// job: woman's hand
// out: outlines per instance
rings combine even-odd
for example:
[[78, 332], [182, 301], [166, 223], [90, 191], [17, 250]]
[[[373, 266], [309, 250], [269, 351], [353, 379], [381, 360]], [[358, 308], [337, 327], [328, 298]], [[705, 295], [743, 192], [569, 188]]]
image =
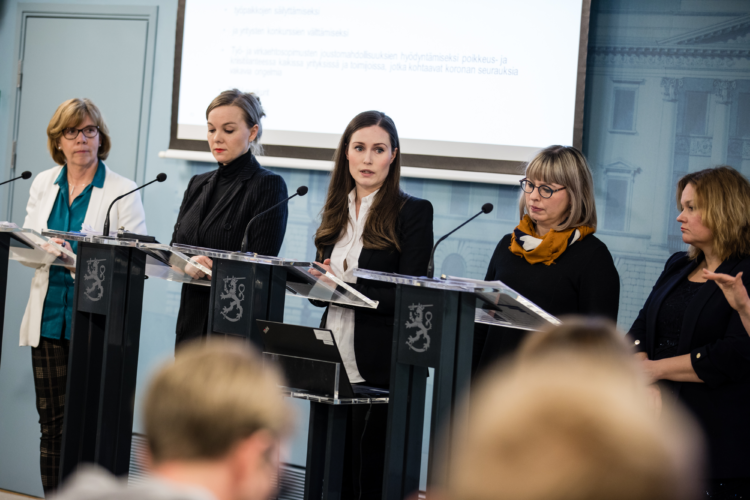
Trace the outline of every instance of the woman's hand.
[[[49, 253], [58, 257], [63, 261], [67, 262], [71, 262], [72, 260], [68, 255], [62, 252], [57, 248], [55, 246], [48, 243], [45, 243], [40, 246], [44, 249]], [[69, 243], [59, 238], [51, 238], [48, 240], [60, 246], [73, 253], [72, 249]]]
[[[211, 274], [207, 274], [202, 271], [198, 268], [192, 265], [188, 264], [185, 268], [184, 272], [194, 279], [201, 279], [207, 276], [210, 281], [211, 278]], [[190, 260], [212, 271], [212, 259], [206, 256], [193, 256]]]
[[[320, 281], [330, 284], [335, 286], [334, 282], [326, 277], [326, 275], [314, 268], [310, 268], [309, 270], [312, 275], [319, 278]], [[325, 259], [323, 263], [314, 262], [319, 266], [332, 275], [335, 276], [335, 275], [332, 271], [330, 263], [330, 259]]]
[[706, 269], [702, 269], [703, 277], [709, 280], [714, 280], [724, 294], [730, 306], [734, 309], [740, 312], [750, 313], [750, 298], [742, 280], [742, 272], [738, 273], [735, 277], [726, 274], [710, 272]]

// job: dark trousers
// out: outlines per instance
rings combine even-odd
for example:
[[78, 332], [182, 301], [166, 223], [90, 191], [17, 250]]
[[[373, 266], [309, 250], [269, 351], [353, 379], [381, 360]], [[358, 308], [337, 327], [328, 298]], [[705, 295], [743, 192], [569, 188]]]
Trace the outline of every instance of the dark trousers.
[[385, 403], [372, 405], [352, 405], [346, 439], [342, 491], [342, 499], [359, 500], [378, 500], [382, 498], [388, 407]]
[[37, 407], [41, 429], [40, 456], [40, 469], [43, 488], [46, 495], [55, 490], [58, 485], [65, 399], [69, 348], [70, 342], [64, 339], [55, 340], [42, 337], [38, 347], [32, 348], [32, 360]]

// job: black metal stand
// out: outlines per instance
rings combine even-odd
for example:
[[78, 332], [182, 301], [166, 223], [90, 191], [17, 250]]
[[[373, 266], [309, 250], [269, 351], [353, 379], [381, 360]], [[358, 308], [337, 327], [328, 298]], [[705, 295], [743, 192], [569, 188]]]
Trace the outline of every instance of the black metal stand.
[[304, 499], [340, 500], [342, 492], [344, 450], [349, 407], [344, 406], [310, 402], [310, 412]]
[[[427, 368], [435, 368], [435, 373], [428, 467], [428, 485], [433, 484], [436, 478], [445, 478], [449, 472], [446, 460], [437, 461], [435, 455], [439, 444], [442, 454], [449, 455], [451, 444], [457, 437], [452, 434], [461, 430], [451, 425], [463, 417], [457, 413], [461, 399], [467, 392], [470, 379], [476, 297], [472, 294], [404, 285], [397, 285], [393, 343], [387, 442], [383, 499], [405, 498], [418, 490], [419, 482]], [[439, 439], [447, 428], [451, 433], [444, 442]]]
[[283, 322], [287, 272], [283, 267], [254, 263], [221, 259], [214, 259], [207, 335], [227, 335], [248, 339], [260, 349], [263, 349], [263, 337], [255, 320], [259, 319]]
[[0, 233], [0, 362], [2, 359], [2, 347], [3, 341], [4, 319], [6, 296], [9, 258], [10, 240], [10, 234], [6, 233]]
[[80, 242], [77, 256], [76, 279], [61, 457], [60, 476], [62, 481], [82, 462], [96, 463], [118, 475], [127, 474], [129, 469], [141, 318], [145, 272], [146, 254], [132, 247]]

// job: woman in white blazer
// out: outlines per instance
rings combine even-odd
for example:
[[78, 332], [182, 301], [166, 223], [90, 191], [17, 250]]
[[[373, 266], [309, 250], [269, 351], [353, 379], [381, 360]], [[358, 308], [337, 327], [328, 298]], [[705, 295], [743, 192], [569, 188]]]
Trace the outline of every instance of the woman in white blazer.
[[[89, 99], [70, 99], [59, 106], [47, 127], [48, 147], [53, 159], [58, 165], [37, 175], [31, 186], [24, 227], [40, 231], [47, 229], [78, 231], [84, 227], [102, 229], [108, 207], [115, 198], [135, 188], [136, 183], [111, 171], [102, 161], [108, 156], [111, 144], [107, 127], [98, 108]], [[74, 276], [70, 269], [59, 266], [43, 265], [37, 269], [32, 280], [30, 296], [22, 322], [20, 334], [20, 346], [32, 346], [37, 409], [40, 417], [41, 431], [40, 459], [42, 482], [46, 494], [54, 490], [58, 484], [71, 319], [72, 315]], [[110, 217], [112, 227], [125, 227], [130, 232], [146, 234], [145, 216], [139, 192], [135, 193], [114, 204]], [[69, 242], [56, 241], [74, 251]]]

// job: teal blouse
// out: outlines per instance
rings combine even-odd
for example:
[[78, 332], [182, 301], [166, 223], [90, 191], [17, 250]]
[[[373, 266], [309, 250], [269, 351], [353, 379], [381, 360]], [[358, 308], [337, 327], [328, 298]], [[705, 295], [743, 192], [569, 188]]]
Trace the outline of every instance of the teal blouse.
[[[74, 280], [69, 270], [59, 266], [51, 266], [49, 274], [49, 285], [43, 308], [41, 328], [41, 336], [53, 339], [70, 339], [74, 290]], [[64, 231], [80, 231], [86, 215], [93, 187], [102, 188], [104, 184], [106, 172], [103, 164], [100, 160], [92, 182], [74, 199], [72, 204], [69, 203], [69, 191], [67, 177], [67, 166], [64, 166], [55, 182], [59, 187], [59, 191], [47, 223], [49, 229]], [[77, 242], [70, 242], [73, 252], [77, 251]]]

